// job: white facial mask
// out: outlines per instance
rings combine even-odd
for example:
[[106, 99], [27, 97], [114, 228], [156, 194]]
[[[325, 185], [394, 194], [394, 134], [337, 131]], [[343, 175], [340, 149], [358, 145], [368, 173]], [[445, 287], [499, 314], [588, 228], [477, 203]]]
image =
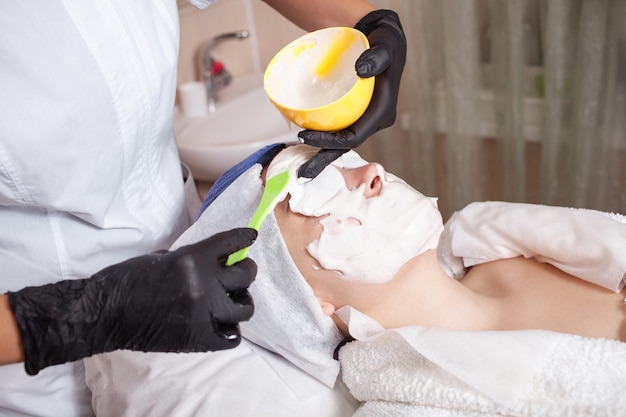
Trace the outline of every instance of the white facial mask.
[[[365, 183], [353, 190], [348, 189], [339, 168], [357, 168], [368, 164], [356, 152], [350, 151], [329, 166], [313, 180], [303, 179], [292, 180], [288, 190], [291, 197], [289, 205], [292, 211], [309, 216], [326, 216], [321, 222], [323, 229], [320, 238], [310, 243], [306, 249], [325, 269], [338, 271], [342, 279], [371, 283], [380, 283], [390, 280], [409, 259], [437, 246], [439, 236], [443, 228], [442, 218], [434, 198], [426, 197], [392, 174], [386, 173], [379, 164], [377, 168], [382, 187], [379, 195], [369, 198], [364, 197]], [[303, 144], [287, 149], [279, 154], [271, 164], [268, 173], [268, 178], [285, 169], [292, 169], [292, 178], [297, 178], [297, 168], [318, 151]]]

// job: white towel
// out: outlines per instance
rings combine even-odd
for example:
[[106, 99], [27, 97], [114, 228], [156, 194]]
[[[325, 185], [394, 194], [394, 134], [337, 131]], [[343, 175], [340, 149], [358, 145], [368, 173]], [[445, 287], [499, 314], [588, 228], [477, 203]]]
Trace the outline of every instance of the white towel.
[[337, 311], [338, 317], [348, 325], [350, 333], [355, 339], [365, 342], [388, 337], [390, 333], [400, 335], [413, 351], [470, 386], [480, 391], [493, 400], [506, 405], [514, 403], [524, 387], [528, 386], [545, 359], [546, 352], [550, 352], [558, 342], [560, 334], [540, 330], [518, 331], [458, 331], [436, 328], [413, 326], [399, 328], [387, 331], [373, 319], [350, 307], [344, 307]]
[[[541, 354], [542, 358], [529, 380], [518, 387], [518, 394], [506, 404], [502, 404], [417, 352], [405, 337], [411, 328], [401, 331], [389, 330], [370, 340], [353, 342], [343, 347], [340, 352], [343, 379], [353, 396], [364, 403], [354, 416], [362, 417], [377, 416], [435, 416], [440, 417], [477, 416], [622, 416], [626, 414], [626, 343], [548, 332], [539, 332], [553, 340], [553, 347]], [[526, 364], [519, 362], [501, 365], [501, 383], [508, 384], [508, 372], [514, 372]], [[516, 332], [492, 332], [502, 339], [485, 342], [505, 346]], [[460, 338], [458, 342], [438, 349], [456, 349], [462, 357], [468, 348]], [[480, 331], [475, 333], [476, 344], [482, 343]], [[534, 337], [533, 332], [522, 332], [521, 337]], [[489, 368], [489, 359], [484, 359], [481, 364]]]
[[577, 209], [530, 204], [497, 202], [480, 202], [471, 204], [453, 215], [446, 224], [438, 245], [438, 259], [445, 271], [456, 279], [462, 279], [467, 267], [494, 260], [522, 256], [549, 263], [574, 276], [618, 292], [623, 288], [626, 275], [626, 216], [585, 209]]

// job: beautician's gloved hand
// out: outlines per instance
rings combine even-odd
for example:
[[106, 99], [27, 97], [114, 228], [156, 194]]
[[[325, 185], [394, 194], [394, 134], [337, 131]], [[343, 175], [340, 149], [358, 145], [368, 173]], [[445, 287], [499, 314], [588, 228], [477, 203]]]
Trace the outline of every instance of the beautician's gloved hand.
[[376, 77], [374, 90], [371, 102], [362, 117], [346, 129], [335, 132], [325, 132], [306, 130], [299, 133], [300, 139], [306, 144], [322, 148], [318, 154], [301, 166], [298, 172], [298, 177], [314, 178], [328, 165], [349, 149], [359, 146], [368, 138], [379, 130], [389, 127], [395, 122], [398, 95], [401, 78], [406, 59], [406, 39], [398, 16], [394, 11], [381, 9], [370, 12], [356, 24], [355, 28], [363, 32], [368, 38], [371, 47], [356, 60], [356, 70], [358, 75], [363, 78]]
[[9, 302], [19, 325], [24, 350], [26, 372], [33, 375], [47, 366], [73, 361], [96, 354], [121, 349], [161, 352], [190, 352], [219, 350], [233, 348], [241, 342], [238, 322], [247, 320], [253, 315], [254, 305], [246, 288], [253, 282], [257, 269], [256, 264], [248, 258], [231, 266], [224, 266], [228, 255], [253, 243], [257, 235], [255, 229], [241, 228], [218, 234], [192, 245], [182, 247], [174, 251], [140, 256], [106, 268], [88, 279], [63, 281], [39, 287], [30, 287], [9, 294]]

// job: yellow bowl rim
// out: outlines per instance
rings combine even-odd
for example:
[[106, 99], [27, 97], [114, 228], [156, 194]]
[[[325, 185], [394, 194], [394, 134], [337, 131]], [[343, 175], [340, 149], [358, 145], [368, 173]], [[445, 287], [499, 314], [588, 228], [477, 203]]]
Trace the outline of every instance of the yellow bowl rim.
[[[369, 41], [364, 33], [352, 27], [343, 27], [329, 27], [310, 32], [294, 40], [284, 47], [275, 55], [267, 66], [264, 75], [264, 89], [268, 97], [274, 104], [290, 111], [299, 112], [308, 112], [317, 111], [329, 107], [338, 103], [360, 86], [364, 84], [367, 89], [374, 81], [374, 77], [366, 78], [358, 77], [349, 90], [339, 98], [331, 102], [321, 106], [305, 108], [291, 107], [282, 104], [273, 98], [273, 97], [265, 86], [265, 82], [268, 76], [269, 69], [279, 57], [285, 51], [301, 39], [319, 32], [341, 29], [356, 32], [364, 41], [366, 51], [369, 47]], [[373, 84], [370, 88], [373, 90]]]

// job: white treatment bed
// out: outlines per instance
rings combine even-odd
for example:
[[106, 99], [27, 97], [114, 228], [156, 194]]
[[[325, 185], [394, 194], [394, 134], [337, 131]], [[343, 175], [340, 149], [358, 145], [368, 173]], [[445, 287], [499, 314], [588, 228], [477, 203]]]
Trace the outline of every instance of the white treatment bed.
[[[405, 335], [391, 330], [372, 340], [351, 342], [340, 350], [342, 373], [335, 388], [330, 389], [283, 359], [246, 341], [233, 351], [202, 354], [160, 354], [120, 351], [92, 358], [87, 374], [87, 381], [94, 394], [93, 403], [98, 417], [150, 416], [155, 417], [230, 416], [291, 417], [375, 417], [431, 416], [435, 417], [512, 416], [626, 416], [626, 343], [537, 331], [528, 331], [529, 341], [541, 339], [541, 346], [548, 346], [540, 360], [532, 360], [532, 372], [521, 376], [515, 374], [522, 367], [529, 369], [531, 363], [520, 360], [519, 355], [504, 355], [498, 373], [491, 373], [482, 390], [456, 376], [456, 370], [448, 371], [445, 365], [464, 366], [462, 362], [443, 362], [441, 366], [414, 350], [406, 339], [416, 329], [406, 329]], [[492, 348], [505, 350], [508, 343], [520, 343], [520, 332], [505, 332], [500, 335], [482, 335], [474, 332], [467, 340], [458, 339], [454, 346], [458, 358], [464, 357], [470, 346], [489, 340]], [[493, 363], [488, 351], [481, 354], [475, 351], [476, 364]], [[502, 390], [489, 390], [502, 385]]]
[[[539, 331], [490, 333], [471, 332], [456, 338], [447, 352], [452, 354], [448, 361], [421, 354], [411, 346], [411, 337], [423, 338], [423, 329], [406, 328], [403, 332], [388, 330], [378, 337], [349, 343], [340, 350], [342, 373], [334, 389], [329, 388], [283, 359], [246, 341], [237, 349], [223, 352], [192, 354], [161, 354], [120, 351], [92, 358], [87, 370], [87, 381], [94, 394], [93, 403], [97, 417], [145, 416], [158, 417], [227, 416], [298, 417], [379, 417], [430, 416], [434, 417], [539, 416], [626, 416], [626, 343]], [[495, 363], [489, 349], [501, 354], [495, 368], [474, 374], [487, 379], [466, 381], [460, 378], [458, 370]], [[524, 336], [531, 348], [536, 341], [544, 355], [525, 361], [514, 351], [524, 344]], [[489, 346], [483, 351], [475, 350], [469, 359], [465, 353], [477, 345]], [[516, 375], [521, 367], [532, 372]]]
[[86, 379], [93, 393], [93, 406], [98, 417], [201, 417], [207, 416], [246, 417], [338, 417], [351, 416], [359, 406], [340, 380], [333, 390], [280, 357], [244, 340], [240, 346], [233, 350], [209, 353], [181, 354], [168, 354], [119, 351], [94, 357], [87, 361]]

